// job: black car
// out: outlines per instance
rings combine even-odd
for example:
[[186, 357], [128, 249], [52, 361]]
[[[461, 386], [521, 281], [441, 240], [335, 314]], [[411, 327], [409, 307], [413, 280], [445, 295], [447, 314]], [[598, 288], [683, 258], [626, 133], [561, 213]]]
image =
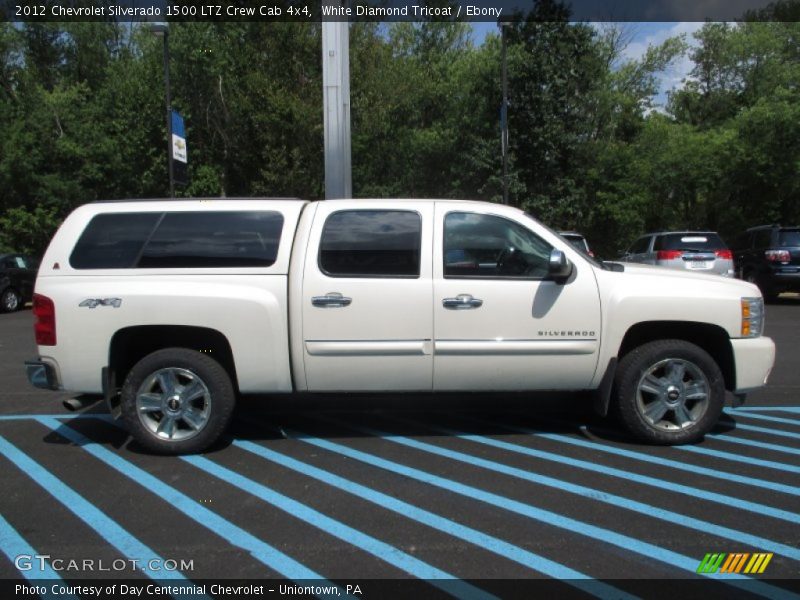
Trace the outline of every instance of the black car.
[[21, 308], [27, 302], [31, 301], [38, 267], [38, 261], [30, 256], [19, 254], [0, 254], [0, 312], [12, 312]]
[[773, 299], [780, 293], [790, 291], [800, 292], [800, 226], [786, 227], [778, 225], [767, 225], [750, 228], [737, 244], [735, 252], [736, 275], [745, 280], [757, 284], [766, 299]]

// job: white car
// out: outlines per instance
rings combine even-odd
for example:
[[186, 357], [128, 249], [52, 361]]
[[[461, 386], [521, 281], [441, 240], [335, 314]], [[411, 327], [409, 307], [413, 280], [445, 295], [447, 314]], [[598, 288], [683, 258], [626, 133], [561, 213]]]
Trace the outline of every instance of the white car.
[[340, 200], [201, 199], [93, 203], [78, 208], [64, 221], [42, 260], [34, 296], [35, 331], [39, 357], [27, 363], [29, 380], [36, 386], [104, 395], [113, 416], [122, 417], [134, 438], [151, 451], [168, 453], [201, 452], [225, 430], [238, 395], [304, 392], [535, 390], [592, 390], [596, 409], [604, 415], [611, 405], [635, 437], [654, 443], [684, 443], [698, 440], [716, 424], [728, 389], [742, 402], [747, 391], [764, 385], [774, 361], [774, 343], [763, 335], [763, 300], [756, 286], [734, 279], [641, 266], [601, 265], [521, 210], [496, 204], [450, 200]]

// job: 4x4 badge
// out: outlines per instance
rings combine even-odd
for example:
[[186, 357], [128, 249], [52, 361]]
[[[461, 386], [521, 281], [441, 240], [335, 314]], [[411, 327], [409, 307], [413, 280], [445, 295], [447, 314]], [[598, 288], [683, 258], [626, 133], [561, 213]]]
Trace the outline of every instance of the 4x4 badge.
[[111, 306], [118, 309], [121, 305], [122, 299], [118, 298], [103, 298], [101, 299], [87, 299], [83, 301], [79, 304], [79, 307], [87, 307], [92, 309], [98, 306]]

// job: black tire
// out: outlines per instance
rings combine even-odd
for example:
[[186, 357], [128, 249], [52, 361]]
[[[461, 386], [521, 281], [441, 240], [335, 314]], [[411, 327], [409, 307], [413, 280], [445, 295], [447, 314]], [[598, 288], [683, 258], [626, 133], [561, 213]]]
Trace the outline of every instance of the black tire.
[[724, 379], [719, 367], [710, 355], [700, 347], [682, 340], [660, 340], [644, 344], [625, 355], [620, 362], [615, 376], [614, 391], [614, 410], [625, 428], [639, 440], [653, 444], [672, 445], [692, 443], [701, 439], [717, 423], [724, 405], [725, 392]]
[[149, 451], [160, 454], [189, 454], [201, 452], [217, 440], [229, 424], [235, 404], [235, 394], [229, 375], [218, 362], [199, 352], [184, 348], [166, 348], [145, 356], [131, 369], [122, 388], [121, 405], [123, 419], [130, 433], [136, 441]]
[[23, 305], [21, 296], [14, 288], [8, 287], [0, 293], [0, 312], [8, 313], [17, 311], [22, 308]]

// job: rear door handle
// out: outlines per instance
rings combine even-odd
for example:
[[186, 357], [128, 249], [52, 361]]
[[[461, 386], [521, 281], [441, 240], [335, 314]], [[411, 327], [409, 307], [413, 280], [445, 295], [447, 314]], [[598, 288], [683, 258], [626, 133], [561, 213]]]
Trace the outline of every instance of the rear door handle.
[[340, 293], [336, 292], [330, 292], [323, 296], [316, 296], [312, 297], [312, 305], [317, 307], [330, 308], [350, 306], [353, 298], [345, 297]]
[[446, 298], [442, 300], [443, 308], [454, 310], [473, 309], [481, 307], [483, 303], [483, 300], [474, 298], [469, 294], [460, 294], [454, 298]]

